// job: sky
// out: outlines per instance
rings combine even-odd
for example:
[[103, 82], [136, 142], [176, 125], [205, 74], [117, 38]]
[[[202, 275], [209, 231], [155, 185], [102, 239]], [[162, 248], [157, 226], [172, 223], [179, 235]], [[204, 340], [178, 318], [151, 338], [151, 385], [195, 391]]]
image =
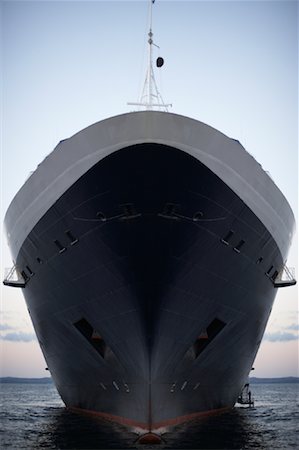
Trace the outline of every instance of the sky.
[[[126, 103], [137, 101], [141, 92], [146, 64], [147, 3], [143, 1], [22, 1], [0, 1], [1, 36], [1, 225], [8, 205], [29, 175], [60, 140], [67, 138], [89, 125], [108, 117], [128, 112], [133, 108]], [[156, 79], [165, 102], [173, 104], [171, 112], [191, 117], [213, 126], [228, 136], [239, 140], [249, 153], [253, 155], [269, 173], [290, 203], [298, 222], [298, 1], [169, 1], [157, 0], [153, 6], [153, 23], [154, 41], [161, 49], [155, 48], [155, 57], [162, 55], [166, 63], [156, 74]], [[13, 376], [36, 377], [47, 376], [44, 360], [36, 340], [21, 290], [1, 286], [0, 347], [0, 376]], [[279, 290], [256, 361], [254, 375], [262, 377], [299, 376], [298, 359], [298, 286]], [[1, 279], [12, 264], [3, 229], [1, 235]], [[288, 259], [288, 266], [294, 267], [298, 277], [298, 234], [296, 234]]]

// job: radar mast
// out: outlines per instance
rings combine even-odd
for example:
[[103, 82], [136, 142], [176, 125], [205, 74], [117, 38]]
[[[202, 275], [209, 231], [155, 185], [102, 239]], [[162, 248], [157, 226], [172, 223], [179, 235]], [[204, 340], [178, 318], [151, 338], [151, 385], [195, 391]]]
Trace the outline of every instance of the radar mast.
[[[153, 40], [152, 23], [152, 7], [156, 0], [149, 0], [149, 20], [148, 45], [148, 61], [145, 79], [143, 87], [142, 93], [138, 102], [129, 102], [126, 104], [131, 105], [144, 107], [147, 110], [151, 110], [156, 109], [161, 110], [168, 111], [168, 108], [172, 106], [172, 104], [165, 104], [159, 91], [157, 85], [155, 78], [153, 64], [153, 46], [159, 48], [159, 46], [155, 44]], [[156, 63], [157, 67], [162, 67], [164, 63], [164, 59], [158, 56]]]

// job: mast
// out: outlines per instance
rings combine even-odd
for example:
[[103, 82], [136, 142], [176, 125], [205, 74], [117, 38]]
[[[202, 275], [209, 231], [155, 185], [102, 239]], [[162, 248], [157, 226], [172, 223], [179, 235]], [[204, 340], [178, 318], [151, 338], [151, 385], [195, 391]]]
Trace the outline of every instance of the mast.
[[[149, 0], [149, 21], [148, 44], [148, 61], [145, 79], [141, 96], [138, 102], [129, 102], [126, 104], [131, 105], [145, 107], [146, 110], [151, 110], [156, 109], [168, 111], [168, 107], [173, 106], [170, 104], [165, 104], [159, 91], [156, 83], [153, 66], [153, 46], [160, 48], [153, 42], [152, 21], [152, 7], [156, 0]], [[162, 58], [158, 58], [163, 62], [159, 66], [157, 62], [158, 67], [162, 66], [164, 62]]]
[[154, 76], [154, 74], [152, 64], [152, 49], [153, 41], [152, 36], [153, 38], [152, 27], [152, 9], [153, 1], [151, 0], [149, 2], [149, 10], [150, 8], [149, 15], [150, 19], [149, 22], [148, 45], [149, 43], [148, 50], [148, 76], [147, 74], [148, 82], [148, 105], [147, 109], [152, 109], [152, 80]]

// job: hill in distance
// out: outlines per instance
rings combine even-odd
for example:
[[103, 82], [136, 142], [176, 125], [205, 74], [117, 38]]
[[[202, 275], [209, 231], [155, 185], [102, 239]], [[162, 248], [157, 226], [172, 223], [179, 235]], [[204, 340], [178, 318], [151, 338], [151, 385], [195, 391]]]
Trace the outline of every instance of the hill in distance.
[[264, 383], [264, 384], [273, 383], [271, 384], [278, 383], [299, 383], [299, 377], [290, 377], [270, 378], [264, 378], [250, 377], [249, 380], [251, 384]]
[[28, 384], [49, 384], [53, 383], [52, 378], [48, 377], [40, 378], [27, 378], [9, 377], [0, 377], [0, 383], [9, 383]]

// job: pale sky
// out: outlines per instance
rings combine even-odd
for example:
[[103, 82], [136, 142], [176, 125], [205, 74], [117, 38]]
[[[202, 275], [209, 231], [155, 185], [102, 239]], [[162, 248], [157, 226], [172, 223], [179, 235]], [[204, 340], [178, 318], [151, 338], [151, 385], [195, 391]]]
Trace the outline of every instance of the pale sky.
[[[4, 0], [0, 3], [1, 21], [1, 132], [1, 224], [8, 205], [29, 174], [58, 143], [89, 125], [105, 118], [130, 111], [127, 102], [138, 100], [144, 77], [146, 57], [147, 5], [144, 1], [22, 1]], [[154, 56], [163, 56], [166, 65], [155, 75], [164, 100], [173, 104], [172, 112], [195, 118], [216, 128], [231, 137], [239, 140], [270, 174], [289, 202], [298, 220], [298, 1], [171, 1], [155, 0], [153, 22], [154, 41], [161, 47]], [[46, 376], [45, 363], [37, 343], [21, 291], [17, 289], [1, 286], [0, 357], [2, 376]], [[254, 365], [254, 375], [259, 377], [298, 375], [298, 288], [279, 289], [261, 347]], [[1, 279], [4, 275], [4, 269], [12, 264], [3, 231], [1, 237], [2, 260]], [[288, 265], [295, 268], [298, 277], [298, 240], [296, 235], [288, 259]]]

